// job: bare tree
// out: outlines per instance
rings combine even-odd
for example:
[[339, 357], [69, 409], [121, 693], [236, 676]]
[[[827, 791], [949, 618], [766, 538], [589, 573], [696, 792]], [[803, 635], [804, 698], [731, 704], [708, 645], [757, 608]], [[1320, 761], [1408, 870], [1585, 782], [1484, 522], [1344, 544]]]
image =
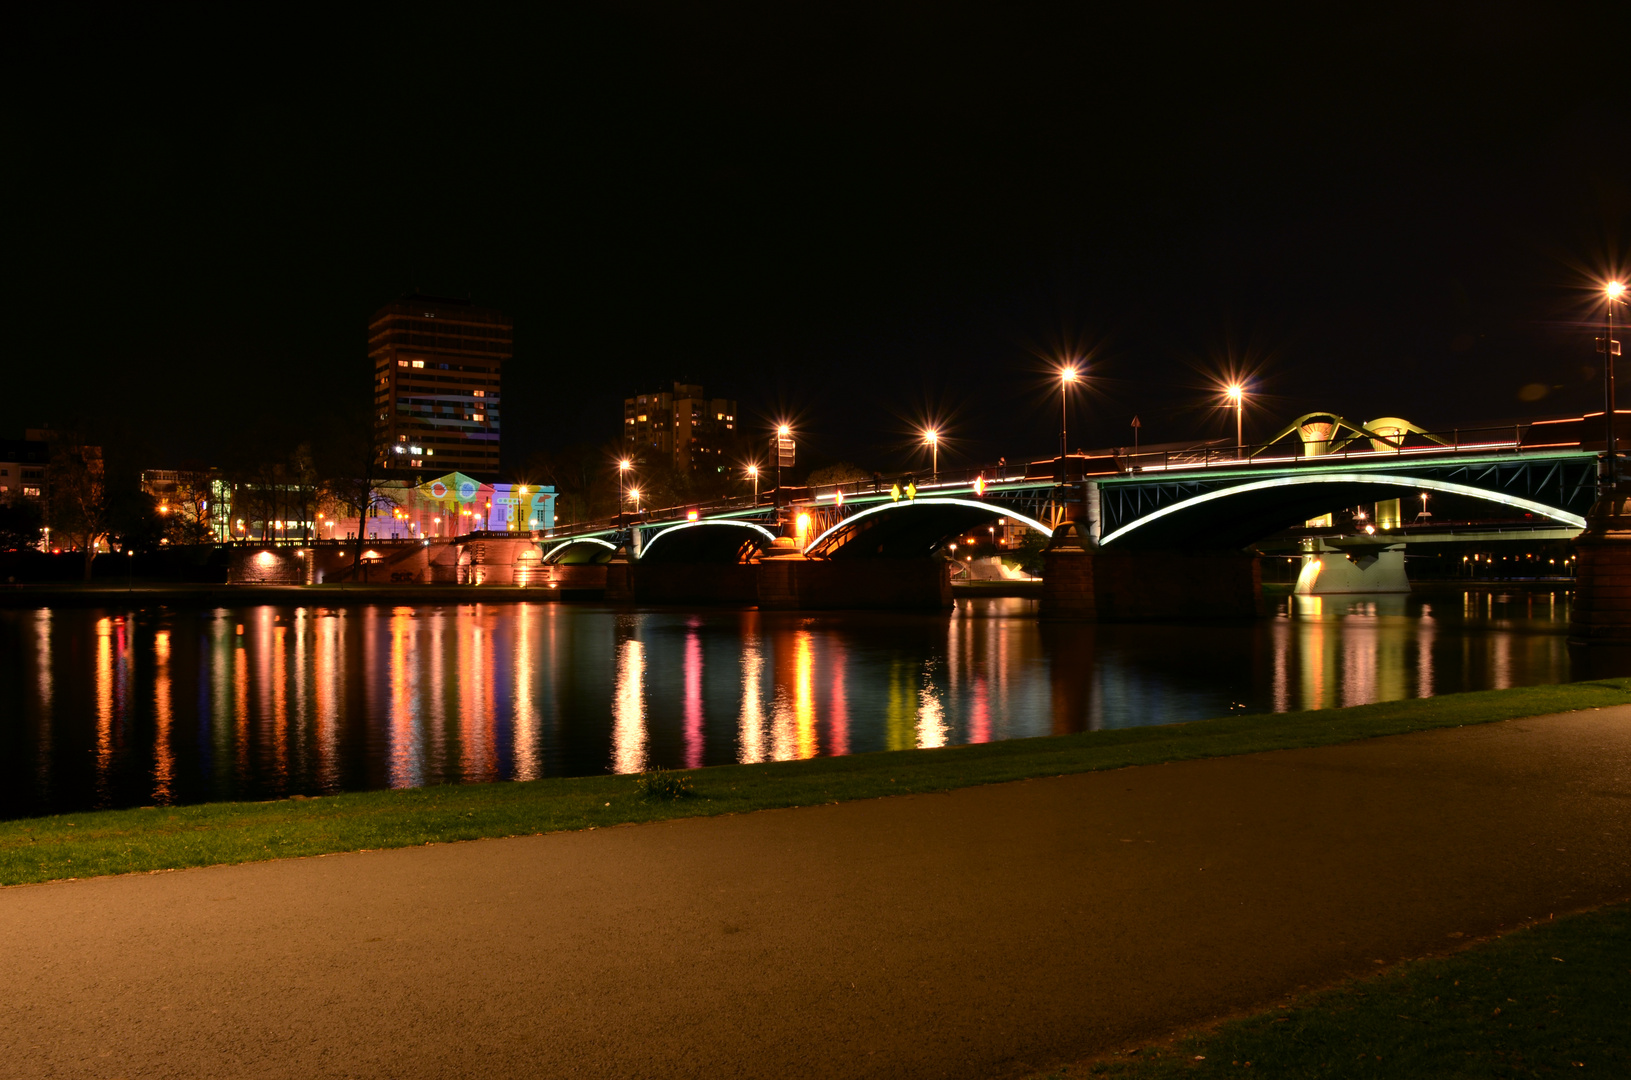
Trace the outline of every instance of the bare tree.
[[105, 474], [101, 448], [87, 445], [77, 434], [53, 433], [50, 437], [50, 525], [57, 534], [67, 538], [69, 546], [84, 552], [84, 580], [90, 581], [97, 546], [111, 535], [105, 485]]
[[314, 468], [324, 478], [322, 494], [356, 516], [358, 523], [353, 562], [353, 578], [359, 573], [366, 520], [398, 504], [385, 488], [386, 472], [375, 444], [372, 420], [370, 416], [338, 420], [332, 425], [319, 454], [313, 456]]

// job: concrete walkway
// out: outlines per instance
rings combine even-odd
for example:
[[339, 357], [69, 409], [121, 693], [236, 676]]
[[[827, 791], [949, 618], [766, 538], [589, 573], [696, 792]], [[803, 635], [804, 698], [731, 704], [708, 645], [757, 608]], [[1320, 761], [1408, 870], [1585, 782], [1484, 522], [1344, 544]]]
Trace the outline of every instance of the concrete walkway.
[[22, 1077], [1003, 1077], [1127, 1045], [1407, 957], [1445, 951], [1466, 938], [1631, 895], [1631, 706], [1358, 743], [745, 816], [0, 890], [0, 1075]]

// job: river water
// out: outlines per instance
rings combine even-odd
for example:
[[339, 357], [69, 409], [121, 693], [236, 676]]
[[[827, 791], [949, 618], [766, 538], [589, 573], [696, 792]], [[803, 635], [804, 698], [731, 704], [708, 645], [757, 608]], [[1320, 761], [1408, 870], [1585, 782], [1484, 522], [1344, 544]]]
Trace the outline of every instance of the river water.
[[1030, 599], [960, 600], [951, 615], [763, 613], [751, 610], [629, 611], [567, 603], [319, 607], [0, 610], [0, 818], [97, 808], [318, 794], [349, 790], [621, 772], [922, 747], [1188, 720], [1244, 711], [1315, 709], [1468, 690], [1568, 680], [1567, 593], [1469, 590], [1403, 597], [1282, 599], [1275, 618], [1222, 625], [1071, 625], [1038, 623]]

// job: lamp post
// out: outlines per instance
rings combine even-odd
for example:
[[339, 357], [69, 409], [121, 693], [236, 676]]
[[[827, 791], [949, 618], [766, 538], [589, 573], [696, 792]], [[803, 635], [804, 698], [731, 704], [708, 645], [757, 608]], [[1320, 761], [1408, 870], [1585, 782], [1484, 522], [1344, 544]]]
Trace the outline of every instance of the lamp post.
[[631, 459], [623, 458], [618, 463], [619, 498], [618, 503], [618, 516], [620, 520], [623, 514], [623, 505], [626, 498], [625, 489], [626, 475], [632, 464]]
[[1060, 370], [1061, 390], [1061, 436], [1060, 449], [1061, 471], [1065, 468], [1064, 460], [1067, 454], [1068, 432], [1068, 389], [1070, 385], [1076, 382], [1079, 376], [1077, 369], [1073, 366], [1066, 366]]
[[752, 464], [747, 467], [747, 472], [753, 483], [754, 492], [753, 499], [755, 508], [757, 505], [759, 494], [758, 490], [759, 470], [757, 464]]
[[1226, 394], [1232, 403], [1235, 411], [1237, 435], [1237, 459], [1243, 457], [1243, 399], [1244, 389], [1242, 385], [1237, 382], [1226, 387]]
[[776, 494], [775, 501], [777, 506], [781, 506], [782, 492], [782, 444], [790, 439], [791, 433], [790, 425], [782, 424], [777, 427], [776, 454]]
[[938, 434], [935, 429], [929, 428], [924, 433], [924, 440], [931, 450], [931, 479], [937, 483], [938, 465]]
[[1600, 493], [1611, 496], [1617, 492], [1618, 475], [1616, 437], [1616, 393], [1614, 367], [1614, 357], [1619, 354], [1620, 347], [1613, 334], [1615, 304], [1622, 302], [1626, 286], [1620, 281], [1609, 281], [1604, 288], [1606, 303], [1606, 334], [1597, 343], [1597, 350], [1604, 354], [1606, 450]]
[[639, 487], [629, 488], [629, 497], [633, 499], [635, 514], [637, 518], [640, 512], [639, 505], [641, 494]]

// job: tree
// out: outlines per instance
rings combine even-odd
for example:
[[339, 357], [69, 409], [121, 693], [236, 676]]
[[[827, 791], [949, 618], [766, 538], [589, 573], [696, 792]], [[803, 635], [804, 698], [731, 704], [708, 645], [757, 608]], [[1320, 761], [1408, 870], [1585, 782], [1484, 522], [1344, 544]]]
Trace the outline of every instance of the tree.
[[84, 551], [84, 580], [90, 581], [97, 546], [108, 538], [110, 532], [101, 447], [86, 445], [77, 434], [61, 434], [53, 432], [50, 437], [50, 482], [51, 486], [50, 527], [61, 537], [66, 537], [68, 547]]
[[806, 482], [809, 487], [832, 486], [869, 481], [872, 475], [859, 467], [848, 462], [840, 462], [812, 471], [809, 475]]
[[365, 521], [382, 510], [395, 507], [398, 503], [384, 488], [387, 478], [374, 438], [373, 417], [371, 413], [337, 418], [331, 424], [322, 443], [311, 459], [314, 475], [322, 477], [322, 495], [356, 516], [358, 524], [352, 571], [354, 578], [360, 571]]
[[166, 536], [171, 544], [187, 546], [208, 543], [216, 538], [212, 523], [212, 507], [213, 503], [212, 474], [202, 469], [178, 472], [175, 490], [163, 514]]

